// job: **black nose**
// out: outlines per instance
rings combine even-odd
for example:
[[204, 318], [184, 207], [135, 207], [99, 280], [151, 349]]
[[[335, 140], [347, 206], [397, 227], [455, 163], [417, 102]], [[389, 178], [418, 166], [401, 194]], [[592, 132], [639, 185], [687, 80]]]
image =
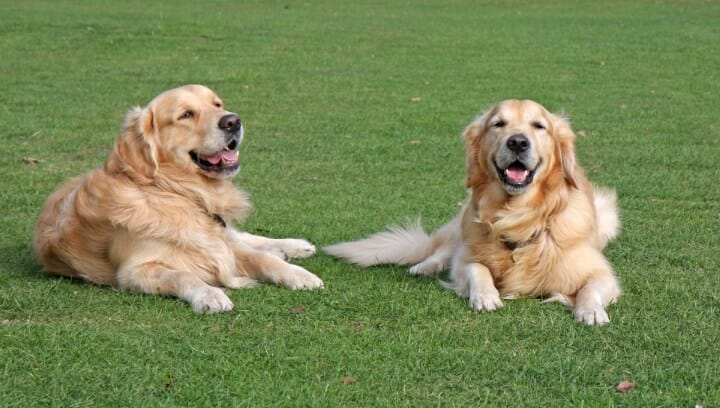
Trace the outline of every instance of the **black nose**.
[[241, 126], [241, 122], [239, 116], [233, 113], [222, 116], [218, 123], [218, 127], [222, 129], [230, 132], [234, 132], [238, 130]]
[[507, 147], [513, 152], [520, 153], [526, 151], [530, 146], [530, 141], [525, 135], [521, 134], [517, 134], [509, 137], [506, 143]]

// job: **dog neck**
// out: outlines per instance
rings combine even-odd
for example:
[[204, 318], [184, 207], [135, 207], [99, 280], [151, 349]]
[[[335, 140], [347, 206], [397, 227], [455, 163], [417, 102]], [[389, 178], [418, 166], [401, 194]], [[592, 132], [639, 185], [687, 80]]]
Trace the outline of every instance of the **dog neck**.
[[532, 196], [527, 195], [515, 197], [509, 197], [502, 191], [495, 189], [496, 185], [491, 185], [484, 191], [474, 190], [469, 210], [475, 217], [475, 222], [485, 222], [488, 226], [488, 233], [508, 250], [512, 251], [532, 244], [536, 241], [543, 230], [547, 228], [548, 214], [532, 202]]

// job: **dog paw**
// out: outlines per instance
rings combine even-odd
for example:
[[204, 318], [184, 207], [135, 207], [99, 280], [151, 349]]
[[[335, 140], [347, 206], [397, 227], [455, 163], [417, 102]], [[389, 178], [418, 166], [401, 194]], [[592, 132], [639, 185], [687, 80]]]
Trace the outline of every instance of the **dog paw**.
[[572, 311], [576, 319], [577, 320], [582, 323], [593, 326], [598, 326], [606, 324], [610, 322], [609, 317], [607, 313], [602, 307], [598, 306], [599, 307], [578, 307]]
[[211, 313], [228, 311], [233, 309], [234, 305], [222, 289], [210, 286], [206, 286], [195, 290], [190, 296], [189, 302], [195, 311], [201, 313]]
[[409, 268], [409, 272], [411, 275], [426, 276], [436, 276], [445, 266], [436, 262], [428, 261], [424, 261]]
[[481, 311], [485, 311], [489, 312], [501, 308], [503, 304], [497, 291], [493, 293], [491, 292], [470, 292], [469, 299], [469, 304], [472, 310], [480, 312]]
[[322, 280], [312, 273], [299, 266], [294, 265], [290, 265], [292, 268], [282, 281], [281, 284], [286, 287], [292, 290], [307, 290], [320, 289], [324, 288], [324, 284]]
[[280, 248], [285, 254], [289, 258], [305, 258], [314, 255], [316, 252], [316, 247], [309, 242], [305, 240], [301, 239], [295, 239], [289, 238], [280, 240]]

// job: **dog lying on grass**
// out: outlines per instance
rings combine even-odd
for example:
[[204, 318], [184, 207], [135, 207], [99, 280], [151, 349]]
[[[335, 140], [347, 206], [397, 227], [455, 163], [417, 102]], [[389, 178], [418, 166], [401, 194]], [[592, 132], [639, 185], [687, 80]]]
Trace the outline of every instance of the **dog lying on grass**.
[[620, 227], [614, 191], [598, 188], [588, 181], [576, 159], [574, 144], [575, 135], [567, 121], [562, 117], [551, 113], [538, 103], [527, 100], [505, 100], [469, 124], [463, 136], [466, 145], [467, 185], [471, 194], [457, 216], [429, 237], [418, 224], [403, 228], [395, 227], [358, 241], [335, 244], [325, 248], [325, 252], [363, 266], [390, 263], [403, 265], [412, 264], [410, 274], [436, 275], [451, 265], [449, 280], [443, 286], [468, 299], [471, 309], [478, 311], [493, 311], [503, 306], [501, 298], [524, 296], [546, 296], [572, 307], [576, 319], [588, 325], [602, 325], [610, 321], [605, 309], [620, 295], [620, 287], [611, 267], [601, 251], [618, 233]]
[[212, 90], [200, 85], [189, 85], [167, 91], [157, 96], [145, 108], [135, 108], [128, 113], [122, 132], [105, 165], [67, 183], [49, 197], [39, 218], [33, 242], [36, 255], [47, 272], [68, 277], [77, 277], [98, 284], [181, 298], [199, 312], [231, 311], [233, 304], [221, 287], [236, 288], [252, 287], [258, 281], [275, 283], [291, 289], [315, 289], [324, 287], [322, 280], [302, 267], [287, 263], [286, 259], [314, 255], [315, 247], [302, 239], [270, 239], [239, 231], [232, 226], [232, 221], [243, 221], [252, 206], [244, 192], [234, 187], [231, 180], [239, 171], [238, 149], [243, 139], [243, 127], [238, 115], [226, 110], [222, 100]]

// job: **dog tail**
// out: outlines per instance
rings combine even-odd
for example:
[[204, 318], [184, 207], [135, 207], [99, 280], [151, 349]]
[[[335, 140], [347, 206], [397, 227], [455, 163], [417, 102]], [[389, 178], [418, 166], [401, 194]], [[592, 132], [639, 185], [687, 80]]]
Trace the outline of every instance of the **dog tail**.
[[434, 249], [433, 239], [425, 232], [419, 220], [407, 223], [404, 227], [396, 226], [390, 226], [387, 231], [379, 232], [358, 241], [338, 243], [323, 248], [326, 253], [364, 267], [381, 264], [390, 264], [405, 265], [418, 263], [428, 257]]
[[597, 233], [599, 248], [603, 248], [618, 235], [621, 226], [618, 213], [617, 202], [617, 197], [615, 191], [608, 189], [595, 186], [594, 195], [594, 203], [598, 228]]

